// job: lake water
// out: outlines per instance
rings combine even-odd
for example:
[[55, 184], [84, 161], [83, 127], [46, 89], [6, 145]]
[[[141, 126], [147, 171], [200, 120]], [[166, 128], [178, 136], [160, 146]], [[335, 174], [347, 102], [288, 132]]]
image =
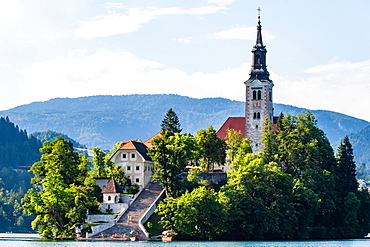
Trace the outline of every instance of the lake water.
[[0, 241], [0, 247], [74, 247], [158, 247], [230, 247], [370, 247], [370, 240], [366, 239], [356, 240], [344, 240], [322, 241], [241, 241], [229, 242], [214, 241], [210, 242], [204, 241], [191, 241], [185, 242], [181, 241], [177, 241], [169, 243], [159, 242], [137, 242], [103, 241], [57, 241], [35, 240], [14, 240], [1, 238]]

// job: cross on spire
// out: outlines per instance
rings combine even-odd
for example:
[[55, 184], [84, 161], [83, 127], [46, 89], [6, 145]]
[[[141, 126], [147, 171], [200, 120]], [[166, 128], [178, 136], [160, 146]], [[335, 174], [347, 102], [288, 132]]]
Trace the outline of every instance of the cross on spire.
[[257, 10], [258, 12], [258, 17], [260, 17], [261, 8], [259, 6]]

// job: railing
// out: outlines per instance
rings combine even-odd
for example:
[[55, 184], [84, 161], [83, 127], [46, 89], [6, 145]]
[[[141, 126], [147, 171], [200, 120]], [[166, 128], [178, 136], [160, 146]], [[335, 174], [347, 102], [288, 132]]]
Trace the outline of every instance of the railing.
[[157, 197], [153, 203], [152, 203], [148, 209], [144, 214], [139, 221], [139, 226], [142, 231], [143, 231], [144, 235], [148, 238], [150, 238], [150, 235], [146, 230], [143, 224], [146, 222], [153, 213], [157, 207], [157, 206], [159, 203], [163, 198], [165, 194], [165, 190], [162, 190], [162, 191]]
[[128, 202], [128, 206], [127, 208], [122, 210], [119, 215], [116, 215], [118, 216], [114, 219], [114, 223], [116, 223], [120, 220], [123, 215], [130, 207], [133, 202], [134, 202], [144, 189], [139, 189], [141, 190], [137, 193], [135, 195], [132, 200], [130, 200], [129, 204]]

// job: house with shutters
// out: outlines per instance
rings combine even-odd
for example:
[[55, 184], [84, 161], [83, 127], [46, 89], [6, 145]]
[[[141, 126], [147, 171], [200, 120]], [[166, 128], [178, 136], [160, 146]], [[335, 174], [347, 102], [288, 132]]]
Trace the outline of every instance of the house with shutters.
[[113, 155], [110, 160], [116, 165], [120, 166], [124, 168], [125, 174], [131, 181], [132, 184], [137, 184], [142, 189], [151, 181], [151, 177], [153, 173], [154, 168], [154, 164], [150, 157], [147, 154], [148, 148], [151, 147], [151, 140], [155, 137], [153, 137], [145, 142], [140, 142], [136, 140], [124, 141], [119, 149]]

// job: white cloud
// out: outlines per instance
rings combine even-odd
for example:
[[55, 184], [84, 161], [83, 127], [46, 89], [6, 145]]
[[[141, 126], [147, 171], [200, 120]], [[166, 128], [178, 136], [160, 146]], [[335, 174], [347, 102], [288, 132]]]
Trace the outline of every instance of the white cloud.
[[[222, 31], [219, 32], [206, 35], [207, 38], [214, 39], [232, 39], [251, 40], [255, 40], [256, 38], [256, 27], [244, 27], [242, 28], [233, 28], [228, 30]], [[263, 39], [266, 41], [274, 39], [274, 36], [272, 35], [268, 32], [263, 32]]]
[[144, 9], [140, 8], [126, 8], [122, 5], [111, 5], [106, 6], [109, 10], [107, 14], [103, 14], [92, 18], [89, 20], [81, 21], [77, 30], [75, 30], [75, 36], [78, 38], [87, 39], [97, 37], [105, 37], [113, 35], [122, 34], [138, 31], [147, 23], [159, 16], [172, 15], [205, 15], [218, 13], [226, 7], [219, 5], [209, 5], [196, 8], [184, 9], [177, 7], [160, 8], [152, 7], [148, 7]]
[[[235, 68], [229, 68], [213, 73], [198, 72], [190, 74], [175, 68], [171, 68], [157, 62], [138, 58], [125, 50], [111, 50], [103, 49], [93, 54], [88, 54], [87, 50], [71, 51], [68, 55], [51, 60], [46, 60], [33, 64], [22, 72], [23, 78], [23, 83], [20, 88], [22, 92], [20, 96], [23, 104], [35, 101], [42, 101], [57, 97], [76, 97], [94, 95], [154, 94], [178, 94], [197, 98], [212, 97], [222, 97], [234, 100], [244, 101], [244, 81], [248, 79], [249, 63], [244, 63]], [[368, 83], [370, 76], [370, 60], [356, 63], [346, 62], [337, 62], [313, 67], [306, 70], [306, 77], [296, 81], [291, 81], [271, 72], [271, 77], [274, 81], [274, 102], [283, 103], [310, 109], [322, 109], [335, 111], [370, 121], [370, 111], [368, 111], [370, 90]]]
[[21, 86], [23, 103], [29, 103], [35, 101], [43, 101], [57, 97], [76, 97], [92, 95], [153, 94], [179, 94], [198, 98], [209, 97], [222, 97], [234, 99], [243, 100], [244, 96], [243, 83], [247, 78], [245, 78], [245, 71], [249, 70], [250, 64], [243, 64], [237, 68], [229, 68], [213, 74], [200, 72], [189, 74], [174, 68], [170, 68], [156, 62], [145, 60], [140, 60], [132, 54], [123, 50], [118, 50], [112, 51], [104, 49], [90, 55], [85, 51], [73, 51], [67, 56], [35, 63], [22, 72], [24, 80]]
[[284, 103], [311, 109], [322, 109], [335, 111], [360, 118], [370, 121], [370, 111], [367, 110], [370, 103], [370, 89], [369, 85], [370, 71], [370, 60], [355, 63], [347, 62], [336, 62], [313, 67], [306, 70], [307, 78], [297, 81], [290, 81], [273, 74], [275, 85], [275, 102]]

